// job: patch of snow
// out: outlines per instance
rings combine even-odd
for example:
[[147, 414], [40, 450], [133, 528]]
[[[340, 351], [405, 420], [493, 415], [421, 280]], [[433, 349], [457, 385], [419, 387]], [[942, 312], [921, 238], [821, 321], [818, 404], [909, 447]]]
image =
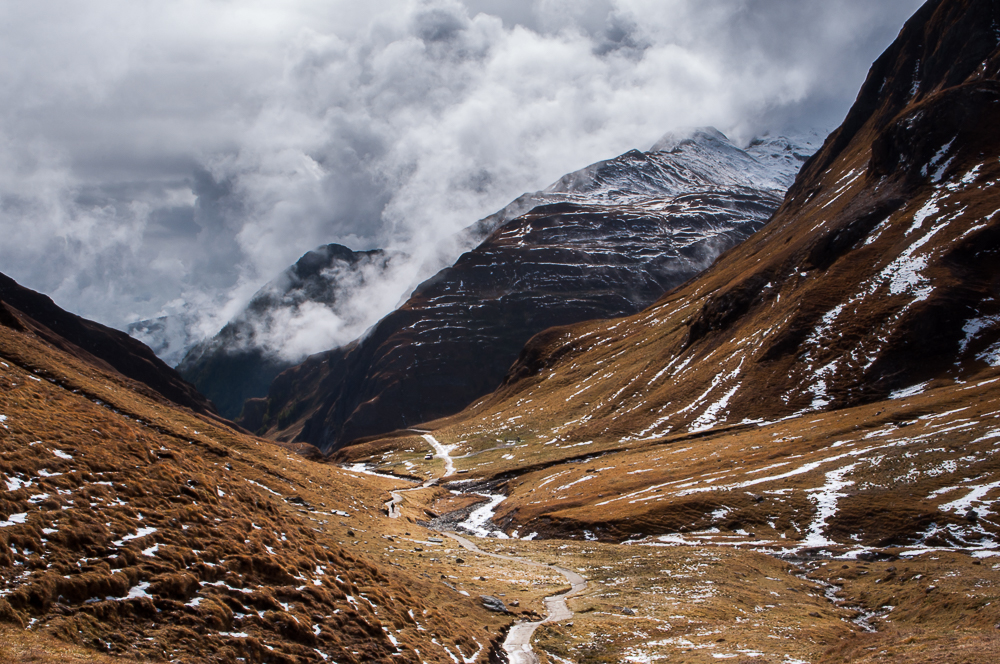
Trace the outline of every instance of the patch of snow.
[[939, 506], [940, 510], [948, 512], [959, 512], [964, 513], [973, 507], [973, 503], [992, 502], [994, 501], [985, 501], [984, 498], [990, 491], [1000, 488], [1000, 480], [989, 484], [960, 487], [963, 489], [969, 489], [969, 491], [964, 497]]
[[828, 546], [836, 543], [824, 536], [823, 532], [829, 519], [836, 514], [838, 499], [847, 496], [837, 491], [854, 484], [854, 482], [844, 480], [844, 476], [853, 470], [858, 464], [854, 463], [826, 473], [826, 482], [823, 487], [807, 490], [817, 505], [817, 513], [804, 538], [804, 544], [809, 547]]
[[978, 318], [969, 319], [963, 327], [964, 337], [960, 344], [959, 352], [964, 353], [968, 346], [983, 330], [988, 329], [1000, 321], [1000, 316], [986, 316]]
[[19, 524], [24, 524], [27, 517], [27, 513], [11, 514], [7, 521], [0, 522], [0, 528], [13, 526]]
[[[142, 582], [131, 588], [125, 598], [120, 599], [128, 599], [151, 598], [151, 596], [145, 591], [150, 587], [150, 582]], [[107, 598], [110, 599], [117, 599], [115, 598]]]
[[891, 218], [891, 216], [885, 219], [881, 222], [870, 232], [868, 237], [864, 243], [864, 246], [867, 246], [878, 240], [882, 233], [888, 225]]
[[134, 534], [124, 536], [122, 539], [112, 542], [116, 546], [123, 546], [124, 542], [141, 538], [156, 532], [158, 528], [152, 527], [145, 527], [140, 529]]
[[249, 479], [246, 479], [247, 482], [265, 490], [272, 494], [277, 496], [282, 497], [279, 493], [274, 491], [268, 487], [264, 485]]
[[[921, 169], [921, 174], [926, 177], [930, 173], [932, 182], [939, 182], [948, 166], [951, 164], [955, 157], [953, 156], [942, 163], [940, 163], [948, 153], [958, 136], [956, 136], [939, 150], [927, 165]], [[932, 174], [930, 169], [934, 169]]]
[[1000, 342], [999, 342], [992, 345], [983, 352], [977, 355], [977, 359], [983, 360], [992, 367], [996, 367], [1000, 366]]
[[727, 407], [730, 400], [741, 387], [741, 383], [734, 386], [717, 401], [709, 406], [697, 419], [693, 421], [689, 429], [692, 433], [705, 430], [712, 428], [716, 423], [720, 412]]
[[558, 487], [552, 490], [552, 491], [556, 492], [563, 491], [575, 485], [595, 478], [597, 475], [589, 474], [591, 475], [586, 475], [574, 481], [564, 485]]
[[913, 216], [913, 223], [905, 234], [908, 235], [914, 231], [922, 227], [925, 220], [940, 211], [938, 206], [939, 198], [939, 194], [935, 193]]
[[11, 478], [6, 480], [6, 483], [8, 491], [15, 491], [22, 487], [26, 488], [32, 486], [32, 482], [28, 480], [24, 480], [16, 477], [9, 477]]
[[889, 399], [900, 399], [922, 394], [931, 381], [928, 381], [923, 383], [911, 386], [907, 388], [901, 388], [890, 393]]

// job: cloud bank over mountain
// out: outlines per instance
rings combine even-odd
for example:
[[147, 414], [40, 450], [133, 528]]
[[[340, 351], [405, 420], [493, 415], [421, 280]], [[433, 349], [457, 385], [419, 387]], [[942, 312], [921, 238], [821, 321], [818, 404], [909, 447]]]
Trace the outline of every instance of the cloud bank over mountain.
[[842, 119], [875, 56], [890, 42], [919, 2], [729, 0], [710, 4], [691, 0], [466, 0], [387, 0], [360, 5], [350, 1], [132, 3], [95, 2], [10, 3], [0, 10], [0, 83], [5, 91], [0, 107], [0, 271], [50, 295], [67, 309], [117, 327], [162, 313], [195, 312], [200, 334], [212, 334], [248, 301], [253, 292], [308, 250], [334, 241], [358, 250], [381, 246], [402, 257], [371, 292], [359, 291], [356, 300], [370, 316], [340, 327], [352, 336], [391, 309], [416, 281], [453, 259], [462, 248], [450, 236], [526, 191], [540, 189], [571, 170], [634, 148], [646, 149], [669, 128], [712, 124], [739, 142], [759, 132], [831, 127]]

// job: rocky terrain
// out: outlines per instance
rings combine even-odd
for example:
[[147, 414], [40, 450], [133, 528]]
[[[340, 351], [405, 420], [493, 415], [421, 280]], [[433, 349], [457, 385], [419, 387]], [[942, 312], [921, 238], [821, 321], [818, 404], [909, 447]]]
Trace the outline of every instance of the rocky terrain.
[[[278, 376], [265, 399], [248, 402], [240, 423], [249, 429], [278, 440], [307, 442], [329, 452], [353, 440], [457, 412], [496, 388], [528, 338], [551, 326], [635, 313], [712, 263], [723, 252], [758, 230], [778, 206], [787, 185], [810, 150], [783, 139], [760, 140], [744, 152], [714, 129], [700, 129], [666, 136], [647, 153], [633, 151], [566, 176], [544, 192], [526, 196], [482, 224], [500, 224], [484, 242], [419, 287], [405, 303], [356, 343], [317, 355]], [[507, 216], [532, 205], [532, 210], [507, 220]]]

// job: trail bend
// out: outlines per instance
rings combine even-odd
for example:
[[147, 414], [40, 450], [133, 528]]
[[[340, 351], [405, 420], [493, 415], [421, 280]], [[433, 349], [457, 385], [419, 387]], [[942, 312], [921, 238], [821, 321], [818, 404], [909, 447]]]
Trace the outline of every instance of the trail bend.
[[[502, 560], [538, 567], [548, 568], [557, 571], [565, 577], [572, 587], [567, 591], [544, 598], [544, 604], [547, 616], [540, 621], [518, 622], [512, 626], [503, 645], [510, 664], [538, 664], [539, 661], [531, 646], [531, 640], [538, 627], [544, 624], [570, 620], [574, 614], [566, 603], [567, 599], [583, 591], [587, 586], [587, 580], [577, 572], [559, 566], [542, 563], [518, 557], [484, 551], [471, 541], [455, 533], [444, 531], [437, 531], [457, 542], [461, 547], [479, 554]], [[422, 436], [435, 451], [435, 456], [443, 460], [445, 465], [445, 471], [442, 477], [447, 477], [455, 473], [454, 463], [450, 455], [450, 449], [438, 441], [428, 432], [422, 430], [410, 429]], [[441, 478], [432, 478], [413, 488], [390, 491], [391, 499], [385, 505], [388, 517], [392, 519], [400, 518], [401, 513], [398, 505], [402, 502], [402, 492], [423, 489], [437, 484]]]
[[504, 650], [508, 656], [510, 664], [538, 664], [538, 659], [531, 646], [531, 639], [536, 629], [543, 624], [564, 621], [572, 618], [574, 614], [565, 601], [587, 588], [587, 579], [576, 572], [559, 566], [542, 563], [518, 557], [492, 553], [484, 551], [468, 539], [450, 532], [440, 531], [444, 535], [454, 540], [465, 549], [490, 557], [538, 567], [548, 568], [557, 571], [563, 575], [571, 585], [570, 590], [544, 598], [547, 617], [538, 621], [515, 623], [511, 628], [503, 644]]

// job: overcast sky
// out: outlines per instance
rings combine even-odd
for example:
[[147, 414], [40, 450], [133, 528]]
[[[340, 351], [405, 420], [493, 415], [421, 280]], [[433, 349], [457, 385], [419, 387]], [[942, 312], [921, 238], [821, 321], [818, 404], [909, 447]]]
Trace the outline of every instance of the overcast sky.
[[[214, 332], [261, 285], [314, 246], [336, 241], [357, 249], [395, 246], [431, 267], [440, 239], [505, 205], [522, 192], [540, 189], [567, 172], [635, 148], [646, 149], [674, 126], [713, 125], [740, 142], [760, 133], [836, 127], [853, 101], [870, 65], [920, 3], [912, 0], [375, 0], [180, 0], [169, 2], [48, 0], [0, 3], [0, 271], [51, 296], [64, 308], [119, 328], [134, 320], [187, 308], [199, 312], [204, 333]], [[372, 316], [383, 314], [402, 294], [402, 281], [372, 300]]]

